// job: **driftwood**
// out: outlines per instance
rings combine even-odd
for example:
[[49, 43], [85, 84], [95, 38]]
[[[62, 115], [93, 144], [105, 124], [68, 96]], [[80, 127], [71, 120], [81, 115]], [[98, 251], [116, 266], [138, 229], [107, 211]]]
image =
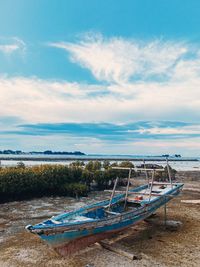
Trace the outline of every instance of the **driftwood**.
[[200, 199], [196, 200], [181, 200], [182, 203], [191, 204], [200, 204]]
[[99, 241], [101, 242], [98, 242], [102, 247], [106, 249], [122, 256], [129, 258], [131, 260], [137, 260], [141, 259], [141, 256], [139, 255], [135, 255], [131, 253], [124, 250], [122, 249], [124, 248], [121, 248], [113, 244], [110, 244], [104, 241]]

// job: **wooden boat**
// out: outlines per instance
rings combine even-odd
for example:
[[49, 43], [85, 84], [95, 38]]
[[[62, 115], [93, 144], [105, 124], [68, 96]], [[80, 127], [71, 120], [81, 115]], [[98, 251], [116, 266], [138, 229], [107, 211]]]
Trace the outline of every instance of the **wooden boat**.
[[[110, 199], [87, 206], [83, 207], [79, 209], [61, 214], [33, 226], [31, 225], [26, 226], [26, 229], [32, 233], [39, 235], [39, 237], [52, 247], [60, 254], [63, 256], [69, 255], [86, 247], [91, 244], [106, 238], [131, 226], [147, 218], [155, 212], [160, 207], [165, 204], [179, 193], [184, 185], [181, 183], [172, 183], [171, 178], [169, 183], [158, 183], [154, 182], [155, 171], [162, 171], [164, 170], [128, 168], [119, 168], [129, 170], [128, 182], [127, 184], [126, 191], [119, 191], [115, 196], [118, 179], [117, 177]], [[151, 182], [148, 178], [148, 183], [133, 189], [129, 190], [131, 174], [132, 170], [149, 172], [147, 171], [152, 171], [152, 177]]]

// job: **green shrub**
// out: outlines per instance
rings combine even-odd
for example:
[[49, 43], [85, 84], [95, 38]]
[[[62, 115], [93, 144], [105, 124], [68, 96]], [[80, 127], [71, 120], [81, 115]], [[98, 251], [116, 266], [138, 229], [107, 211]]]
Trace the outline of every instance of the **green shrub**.
[[[68, 195], [77, 197], [83, 195], [85, 196], [90, 188], [91, 183], [95, 182], [100, 190], [112, 185], [117, 175], [123, 178], [128, 176], [128, 171], [117, 171], [112, 169], [110, 163], [106, 161], [102, 167], [101, 161], [89, 161], [83, 169], [83, 162], [76, 162], [68, 166], [60, 165], [41, 165], [29, 167], [20, 163], [15, 167], [0, 167], [0, 202], [25, 199], [36, 197], [55, 195]], [[132, 163], [124, 162], [125, 166], [131, 166]]]
[[88, 187], [84, 184], [78, 183], [72, 183], [68, 184], [65, 184], [63, 187], [64, 191], [66, 194], [67, 195], [73, 196], [77, 198], [80, 196], [87, 196], [88, 191]]
[[[163, 181], [161, 182], [166, 181], [164, 182], [168, 181], [169, 183], [169, 176], [167, 167], [166, 165], [163, 172], [155, 172], [155, 180], [158, 181]], [[174, 180], [175, 180], [176, 170], [174, 169], [169, 165], [169, 170], [171, 175], [171, 179]]]

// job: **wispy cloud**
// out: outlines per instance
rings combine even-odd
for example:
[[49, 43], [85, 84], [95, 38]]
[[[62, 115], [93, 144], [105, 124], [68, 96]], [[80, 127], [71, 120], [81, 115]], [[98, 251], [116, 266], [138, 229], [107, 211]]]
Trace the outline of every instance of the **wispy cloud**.
[[2, 38], [1, 36], [0, 41], [0, 52], [1, 52], [7, 55], [14, 54], [12, 53], [17, 52], [24, 53], [25, 49], [26, 49], [26, 45], [24, 41], [19, 38], [15, 37], [9, 38]]
[[118, 83], [126, 83], [132, 79], [148, 79], [157, 76], [162, 76], [167, 77], [171, 75], [178, 62], [184, 58], [184, 56], [191, 52], [186, 44], [182, 42], [164, 41], [160, 39], [147, 42], [129, 39], [119, 38], [105, 38], [101, 35], [91, 35], [84, 38], [84, 39], [76, 43], [62, 42], [52, 43], [48, 44], [53, 47], [64, 49], [69, 53], [72, 61], [81, 65], [81, 66], [90, 70], [97, 80]]

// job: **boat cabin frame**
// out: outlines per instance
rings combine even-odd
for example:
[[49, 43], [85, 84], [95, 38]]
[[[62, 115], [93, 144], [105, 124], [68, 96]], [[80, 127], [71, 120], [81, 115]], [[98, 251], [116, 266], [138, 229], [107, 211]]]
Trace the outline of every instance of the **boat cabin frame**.
[[[154, 182], [156, 172], [163, 172], [167, 171], [163, 168], [146, 168], [145, 160], [143, 160], [143, 162], [144, 168], [136, 167], [119, 167], [121, 166], [112, 167], [112, 169], [119, 170], [127, 170], [129, 171], [128, 175], [128, 179], [126, 189], [125, 191], [115, 191], [118, 183], [119, 179], [118, 175], [117, 177], [114, 184], [113, 190], [111, 191], [111, 195], [108, 207], [108, 211], [109, 211], [112, 204], [112, 201], [115, 195], [115, 193], [123, 193], [125, 192], [125, 197], [124, 208], [126, 207], [128, 199], [129, 194], [138, 194], [137, 192], [133, 192], [129, 190], [132, 171], [139, 172], [145, 172], [145, 174], [147, 181], [148, 185], [148, 189], [150, 189], [149, 193], [140, 193], [140, 195], [148, 195], [149, 197], [149, 201], [151, 200], [151, 196], [162, 196], [161, 194], [153, 192], [153, 185], [161, 185], [159, 186], [171, 185], [171, 188], [173, 188], [172, 178], [168, 161], [168, 159], [166, 159], [166, 162], [168, 177], [169, 182], [168, 183], [164, 182]], [[150, 180], [149, 173], [147, 172], [151, 172], [151, 178]], [[107, 192], [111, 190], [106, 190]]]

